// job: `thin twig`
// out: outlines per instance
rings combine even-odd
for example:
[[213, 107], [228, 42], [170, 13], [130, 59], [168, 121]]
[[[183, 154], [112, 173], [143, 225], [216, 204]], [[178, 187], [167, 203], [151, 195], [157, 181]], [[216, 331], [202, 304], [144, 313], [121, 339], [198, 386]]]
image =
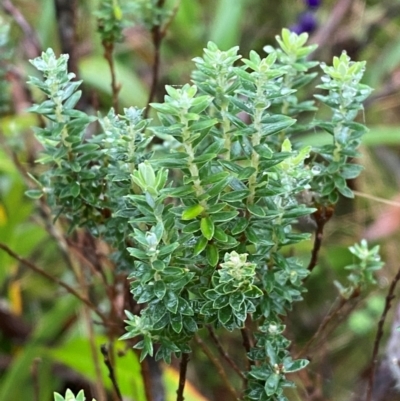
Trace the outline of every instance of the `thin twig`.
[[82, 263], [87, 264], [91, 271], [93, 275], [100, 277], [103, 285], [108, 291], [111, 286], [107, 283], [107, 278], [103, 269], [97, 267], [89, 258], [83, 246], [80, 246], [67, 238], [66, 241], [69, 249], [73, 251], [75, 255]]
[[[336, 307], [325, 317], [312, 337], [303, 348], [296, 356], [295, 359], [303, 357], [307, 352], [311, 344], [317, 339], [322, 340], [322, 333], [324, 332], [325, 339], [336, 327], [335, 325], [331, 330], [326, 330], [330, 322], [342, 311], [344, 306], [348, 305], [350, 300], [353, 300], [359, 298], [360, 292], [360, 287], [355, 287], [349, 297], [345, 298], [341, 297], [340, 301]], [[358, 301], [357, 300], [346, 310], [346, 314], [350, 313], [357, 305]], [[343, 320], [343, 315], [340, 315], [338, 321]]]
[[2, 249], [10, 256], [26, 266], [43, 277], [65, 289], [69, 293], [73, 295], [97, 314], [103, 322], [103, 323], [107, 325], [107, 317], [101, 312], [97, 308], [93, 303], [86, 298], [80, 294], [73, 288], [58, 278], [51, 275], [28, 260], [23, 258], [18, 255], [13, 251], [5, 244], [0, 242], [0, 249]]
[[248, 331], [246, 327], [245, 327], [241, 329], [241, 333], [243, 341], [243, 343], [242, 343], [247, 353], [250, 352], [250, 351], [252, 347], [250, 336]]
[[225, 371], [218, 359], [215, 357], [211, 351], [199, 336], [196, 335], [194, 338], [197, 343], [201, 348], [205, 355], [208, 357], [215, 367], [218, 373], [225, 385], [227, 389], [234, 399], [237, 400], [238, 398], [236, 391], [231, 384], [228, 377], [227, 376]]
[[326, 315], [316, 331], [303, 348], [296, 356], [294, 359], [298, 359], [304, 356], [307, 352], [311, 345], [311, 344], [315, 342], [315, 340], [319, 339], [322, 333], [333, 319], [333, 318], [337, 316], [344, 306], [347, 303], [348, 299], [341, 297], [340, 300], [339, 304], [327, 315]]
[[179, 383], [177, 391], [177, 401], [184, 401], [184, 391], [186, 380], [187, 366], [190, 358], [188, 353], [183, 353], [181, 359], [180, 366]]
[[[296, 376], [301, 384], [301, 388], [299, 385], [299, 389], [303, 394], [303, 399], [306, 401], [329, 401], [324, 397], [322, 388], [323, 380], [321, 374], [315, 372], [308, 369], [301, 369], [300, 371], [296, 372]], [[311, 377], [310, 373], [315, 375]]]
[[211, 326], [207, 326], [207, 328], [210, 334], [210, 336], [214, 342], [220, 354], [239, 376], [244, 380], [246, 380], [246, 376], [245, 375], [236, 364], [232, 359], [225, 349], [224, 349], [217, 336], [214, 330]]
[[21, 29], [24, 35], [26, 53], [29, 58], [34, 58], [40, 55], [41, 49], [40, 43], [35, 30], [32, 29], [32, 28], [18, 8], [15, 7], [11, 0], [4, 0], [1, 2], [1, 6], [5, 12], [11, 16], [16, 23]]
[[317, 52], [322, 50], [325, 46], [324, 45], [330, 40], [337, 29], [347, 15], [354, 0], [340, 0], [336, 2], [334, 7], [330, 13], [328, 19], [317, 31], [309, 40], [310, 43], [315, 43], [319, 45], [318, 49], [313, 53], [312, 57], [315, 58]]
[[368, 380], [368, 384], [366, 396], [366, 401], [371, 401], [372, 397], [372, 392], [374, 384], [374, 378], [376, 366], [378, 360], [378, 356], [379, 346], [383, 336], [383, 327], [388, 313], [391, 307], [392, 300], [395, 298], [394, 293], [397, 284], [400, 279], [400, 267], [398, 271], [393, 279], [389, 288], [389, 290], [385, 299], [385, 306], [379, 321], [377, 333], [375, 338]]
[[244, 327], [241, 330], [241, 332], [243, 340], [243, 346], [245, 347], [246, 351], [246, 352], [250, 352], [251, 348], [255, 347], [254, 346], [254, 339], [251, 334], [251, 331], [248, 330], [248, 326], [252, 323], [251, 315], [249, 314], [248, 313], [245, 323]]
[[315, 234], [314, 245], [312, 251], [311, 259], [308, 266], [309, 273], [313, 270], [317, 264], [319, 251], [321, 247], [322, 243], [323, 235], [323, 231], [325, 224], [329, 221], [333, 214], [334, 210], [333, 206], [319, 206], [316, 212], [313, 213], [314, 218], [317, 225]]
[[104, 56], [107, 61], [109, 65], [111, 76], [112, 101], [112, 104], [116, 114], [118, 114], [119, 108], [119, 101], [118, 97], [121, 87], [117, 82], [116, 78], [115, 65], [113, 56], [114, 48], [114, 43], [111, 41], [104, 40], [102, 43], [104, 50]]
[[[160, 16], [160, 21], [155, 25], [152, 28], [151, 32], [154, 49], [154, 57], [152, 69], [152, 81], [146, 108], [144, 112], [144, 118], [147, 118], [149, 113], [150, 108], [150, 104], [153, 100], [155, 96], [158, 84], [160, 64], [160, 50], [162, 41], [166, 33], [162, 30], [161, 18]], [[160, 12], [164, 5], [165, 0], [158, 0], [156, 7]]]
[[[39, 214], [44, 224], [46, 230], [55, 241], [70, 270], [73, 270], [69, 247], [63, 235], [53, 222], [49, 208], [42, 196], [38, 202], [39, 210]], [[4, 136], [0, 131], [0, 143], [2, 147], [8, 155], [21, 175], [29, 189], [33, 188], [37, 188], [37, 183], [28, 172], [19, 160], [16, 154], [7, 144]]]
[[353, 189], [353, 193], [357, 196], [372, 200], [376, 201], [377, 202], [391, 206], [400, 207], [400, 202], [394, 201], [376, 196], [361, 192], [354, 190]]
[[[104, 384], [102, 379], [102, 375], [100, 362], [98, 352], [95, 336], [94, 325], [90, 315], [90, 310], [85, 304], [82, 309], [83, 311], [84, 321], [87, 330], [91, 354], [95, 372], [96, 378], [94, 382], [94, 386], [97, 393], [96, 398], [99, 401], [107, 401], [107, 396]], [[82, 269], [77, 265], [74, 269], [80, 286], [84, 291], [85, 296], [88, 296], [89, 290], [86, 284]]]
[[100, 348], [102, 354], [104, 359], [104, 362], [107, 368], [109, 373], [109, 377], [112, 383], [114, 389], [117, 396], [118, 401], [122, 401], [123, 399], [122, 395], [117, 382], [113, 365], [112, 364], [109, 353], [109, 348], [106, 344], [102, 344]]
[[[343, 321], [355, 310], [361, 300], [360, 301], [360, 297], [353, 302], [347, 302], [345, 306], [346, 307], [341, 308], [341, 309], [337, 315], [337, 320], [336, 320], [334, 325], [327, 326], [327, 327], [320, 336], [320, 343], [323, 343], [324, 340], [330, 336]], [[356, 298], [360, 294], [358, 288], [356, 292], [356, 294], [351, 298]]]

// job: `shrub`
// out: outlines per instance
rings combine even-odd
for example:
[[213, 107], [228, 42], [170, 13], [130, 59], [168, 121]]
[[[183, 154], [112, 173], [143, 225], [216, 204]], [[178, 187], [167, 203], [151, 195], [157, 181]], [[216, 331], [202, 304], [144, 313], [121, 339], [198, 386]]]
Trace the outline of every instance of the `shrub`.
[[[366, 127], [355, 120], [371, 88], [360, 83], [366, 63], [351, 61], [346, 53], [334, 58], [332, 66], [307, 60], [316, 46], [306, 46], [307, 34], [298, 35], [285, 29], [277, 39], [278, 47], [266, 46], [267, 57], [262, 57], [253, 50], [247, 60], [238, 54], [238, 46], [224, 52], [211, 42], [196, 60], [191, 83], [177, 87], [167, 86], [164, 102], [150, 104], [157, 115], [152, 120], [144, 117], [143, 110], [132, 107], [118, 115], [113, 108], [106, 116], [91, 116], [74, 108], [81, 97], [80, 84], [67, 69], [68, 55], [56, 57], [50, 49], [31, 62], [44, 78], [31, 77], [30, 82], [45, 94], [46, 100], [32, 107], [31, 111], [44, 117], [47, 125], [34, 131], [44, 148], [39, 162], [50, 166], [37, 180], [38, 188], [27, 192], [33, 198], [44, 196], [55, 217], [66, 219], [71, 231], [82, 227], [109, 246], [111, 260], [119, 271], [127, 274], [134, 300], [140, 307], [140, 313], [127, 309], [126, 331], [122, 339], [135, 339], [134, 347], [141, 350], [141, 361], [148, 355], [170, 363], [173, 354], [181, 359], [181, 377], [177, 400], [183, 399], [184, 378], [189, 355], [194, 344], [202, 345], [198, 332], [205, 328], [241, 332], [249, 371], [240, 373], [244, 383], [242, 396], [248, 400], [286, 400], [284, 388], [293, 385], [286, 376], [307, 366], [306, 359], [292, 359], [288, 349], [290, 343], [285, 336], [284, 315], [301, 299], [305, 280], [315, 265], [319, 244], [317, 235], [312, 261], [307, 269], [289, 250], [310, 237], [297, 222], [311, 216], [320, 231], [329, 219], [340, 196], [353, 197], [346, 180], [357, 177], [362, 168], [353, 162]], [[372, 272], [381, 266], [376, 247], [370, 251], [364, 242], [351, 250], [361, 261], [352, 265], [349, 286], [338, 285], [344, 299], [357, 295], [364, 285], [373, 282]], [[301, 145], [301, 134], [314, 130], [331, 133], [331, 144], [316, 148]], [[318, 110], [314, 101], [304, 99], [305, 88], [315, 87], [322, 115], [330, 108], [331, 116], [325, 120], [313, 118]], [[316, 72], [309, 71], [318, 65], [323, 69], [322, 83], [315, 86]], [[95, 135], [89, 135], [87, 127], [97, 123]]]

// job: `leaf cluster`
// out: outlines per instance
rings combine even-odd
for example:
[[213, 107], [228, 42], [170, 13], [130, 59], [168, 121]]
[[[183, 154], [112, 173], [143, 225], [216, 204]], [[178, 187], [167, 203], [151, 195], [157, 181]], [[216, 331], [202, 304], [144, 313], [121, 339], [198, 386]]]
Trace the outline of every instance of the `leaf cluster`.
[[123, 15], [126, 10], [119, 5], [119, 0], [102, 0], [96, 13], [98, 27], [98, 31], [103, 42], [110, 44], [116, 42], [121, 41], [123, 37], [122, 30], [124, 26], [124, 20]]
[[[72, 391], [68, 389], [66, 392], [65, 397], [57, 393], [54, 393], [54, 401], [85, 401], [86, 399], [83, 391], [81, 391], [75, 396], [72, 392]], [[94, 399], [91, 401], [95, 401]]]
[[349, 247], [349, 251], [354, 255], [355, 259], [354, 263], [345, 267], [346, 270], [350, 270], [352, 272], [348, 275], [348, 279], [351, 285], [345, 287], [337, 281], [335, 284], [341, 295], [346, 299], [350, 298], [353, 294], [358, 292], [370, 284], [376, 284], [376, 281], [374, 277], [375, 272], [381, 269], [384, 265], [379, 254], [379, 245], [369, 249], [367, 241], [363, 239], [360, 243]]

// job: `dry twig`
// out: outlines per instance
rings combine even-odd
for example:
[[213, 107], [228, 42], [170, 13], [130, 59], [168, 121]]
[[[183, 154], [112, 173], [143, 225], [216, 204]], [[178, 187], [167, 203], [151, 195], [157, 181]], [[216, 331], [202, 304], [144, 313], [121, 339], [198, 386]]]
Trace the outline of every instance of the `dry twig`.
[[240, 377], [244, 380], [246, 380], [246, 377], [227, 352], [223, 347], [213, 328], [211, 326], [207, 326], [208, 332], [209, 330], [210, 335], [216, 346], [220, 354], [227, 362]]
[[[152, 69], [152, 81], [146, 108], [144, 112], [144, 118], [147, 118], [149, 113], [150, 104], [153, 100], [155, 96], [158, 84], [160, 64], [160, 50], [162, 41], [165, 35], [165, 32], [162, 28], [161, 20], [158, 24], [154, 25], [151, 31], [152, 38], [154, 49], [154, 57]], [[164, 7], [165, 0], [158, 0], [156, 7], [159, 11]]]
[[32, 28], [18, 8], [15, 7], [11, 0], [2, 0], [1, 6], [5, 12], [11, 16], [16, 23], [21, 29], [24, 35], [25, 48], [27, 56], [32, 59], [40, 55], [41, 49], [40, 43], [36, 33]]
[[370, 369], [369, 371], [368, 384], [366, 396], [366, 401], [371, 401], [372, 397], [372, 392], [374, 384], [374, 379], [375, 371], [378, 359], [379, 346], [383, 336], [383, 327], [388, 313], [391, 307], [392, 300], [394, 299], [394, 292], [397, 284], [400, 279], [400, 267], [398, 271], [393, 279], [390, 285], [389, 290], [385, 299], [385, 306], [378, 324], [378, 328], [374, 343]]
[[[208, 357], [215, 367], [218, 373], [225, 385], [230, 394], [232, 395], [233, 399], [237, 400], [238, 398], [236, 391], [232, 386], [228, 377], [227, 376], [225, 371], [218, 359], [217, 359], [211, 351], [199, 336], [196, 335], [194, 338], [197, 343], [201, 348], [205, 355]], [[179, 401], [178, 398], [177, 401]]]
[[116, 379], [114, 368], [112, 364], [111, 359], [109, 353], [109, 348], [106, 344], [102, 344], [100, 348], [102, 354], [104, 359], [104, 362], [107, 368], [109, 373], [109, 377], [111, 381], [116, 394], [118, 399], [118, 401], [123, 401], [123, 398]]
[[109, 66], [111, 77], [112, 101], [112, 105], [117, 115], [119, 111], [119, 101], [118, 97], [121, 87], [121, 85], [117, 83], [116, 75], [115, 66], [113, 55], [114, 49], [114, 44], [112, 41], [108, 41], [104, 40], [102, 43], [104, 50], [104, 56]]
[[80, 294], [73, 288], [58, 278], [51, 275], [31, 262], [19, 256], [6, 245], [4, 243], [0, 243], [0, 249], [3, 249], [7, 254], [43, 277], [65, 289], [69, 293], [73, 295], [77, 298], [84, 304], [97, 314], [105, 325], [107, 325], [107, 317], [101, 312], [97, 308], [92, 302]]
[[308, 266], [308, 270], [311, 272], [317, 264], [318, 260], [318, 255], [322, 244], [323, 234], [323, 230], [325, 225], [331, 218], [333, 214], [334, 210], [333, 206], [329, 206], [327, 207], [323, 206], [319, 206], [316, 212], [313, 213], [314, 218], [317, 225], [312, 253], [311, 259]]

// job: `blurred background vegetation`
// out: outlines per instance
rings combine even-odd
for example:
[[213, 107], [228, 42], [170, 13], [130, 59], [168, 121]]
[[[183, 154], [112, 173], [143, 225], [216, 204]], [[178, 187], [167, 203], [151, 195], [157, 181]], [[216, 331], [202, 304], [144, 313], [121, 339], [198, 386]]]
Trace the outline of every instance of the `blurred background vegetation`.
[[[289, 400], [338, 401], [358, 400], [363, 388], [372, 352], [373, 343], [388, 287], [399, 266], [400, 189], [400, 0], [334, 0], [314, 1], [292, 0], [167, 0], [158, 2], [170, 15], [160, 47], [159, 80], [153, 100], [162, 101], [165, 84], [180, 85], [189, 82], [193, 58], [200, 55], [207, 42], [212, 39], [222, 50], [239, 44], [241, 53], [246, 56], [252, 48], [262, 54], [264, 45], [272, 44], [283, 27], [310, 32], [310, 41], [321, 45], [313, 56], [328, 62], [345, 49], [354, 60], [367, 60], [367, 74], [364, 82], [375, 89], [366, 104], [363, 118], [371, 130], [364, 139], [361, 162], [366, 170], [352, 185], [356, 198], [340, 202], [334, 217], [326, 226], [318, 265], [307, 282], [308, 292], [287, 318], [287, 334], [293, 341], [293, 353], [298, 352], [317, 331], [326, 316], [334, 313], [319, 338], [309, 345], [306, 355], [312, 361], [308, 370], [294, 377], [299, 389], [288, 394]], [[40, 175], [40, 168], [33, 162], [40, 150], [30, 127], [41, 123], [25, 110], [38, 95], [26, 87], [27, 75], [35, 73], [28, 61], [47, 48], [70, 53], [70, 67], [84, 83], [83, 108], [89, 112], [106, 111], [112, 104], [111, 76], [97, 28], [98, 0], [1, 0], [0, 12], [0, 242], [50, 275], [74, 287], [79, 287], [79, 275], [70, 264], [71, 256], [82, 266], [83, 281], [90, 284], [88, 295], [92, 301], [101, 306], [109, 301], [100, 280], [82, 261], [82, 252], [90, 259], [91, 248], [80, 235], [68, 236], [62, 222], [52, 225], [45, 203], [29, 200], [24, 194], [31, 183], [26, 171]], [[84, 388], [88, 398], [92, 395], [98, 397], [99, 385], [110, 391], [111, 385], [98, 346], [106, 342], [101, 325], [88, 323], [88, 312], [83, 305], [54, 282], [37, 273], [25, 263], [0, 250], [0, 401], [51, 400], [52, 391], [64, 392], [67, 386], [75, 391]], [[153, 79], [155, 46], [154, 32], [139, 20], [127, 1], [119, 1], [128, 5], [124, 21], [123, 39], [114, 48], [116, 81], [120, 84], [119, 107], [146, 106]], [[377, 286], [340, 308], [334, 280], [344, 280], [346, 273], [342, 268], [353, 260], [346, 248], [363, 237], [380, 245], [385, 267], [379, 274]], [[187, 400], [230, 400], [214, 368], [202, 353], [195, 351], [189, 374], [192, 385], [187, 390]], [[125, 400], [145, 400], [145, 388], [136, 354], [127, 351], [124, 343], [116, 342], [116, 374]], [[389, 355], [400, 358], [394, 327], [399, 325], [396, 299], [387, 323], [381, 350], [382, 358]], [[378, 372], [374, 401], [399, 399], [400, 394], [390, 395], [388, 390], [394, 384], [382, 367]], [[175, 398], [177, 375], [174, 365], [170, 368], [163, 367], [163, 379], [168, 401]], [[306, 265], [309, 261], [312, 242], [307, 242], [292, 250]], [[314, 132], [301, 139], [308, 144], [317, 144], [327, 140], [326, 134]], [[228, 339], [225, 345], [234, 356], [237, 343]], [[200, 388], [196, 383], [199, 376], [209, 385]]]

